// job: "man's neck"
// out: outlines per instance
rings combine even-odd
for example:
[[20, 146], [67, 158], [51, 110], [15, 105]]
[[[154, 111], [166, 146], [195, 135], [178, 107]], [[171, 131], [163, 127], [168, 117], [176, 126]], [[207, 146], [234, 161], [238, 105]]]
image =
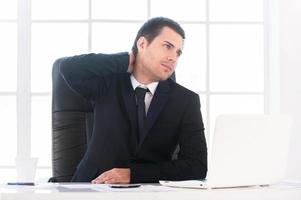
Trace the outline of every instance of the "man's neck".
[[135, 66], [134, 69], [133, 73], [132, 73], [136, 80], [140, 83], [144, 85], [147, 85], [153, 82], [157, 82], [156, 81], [152, 80], [143, 72], [139, 66]]

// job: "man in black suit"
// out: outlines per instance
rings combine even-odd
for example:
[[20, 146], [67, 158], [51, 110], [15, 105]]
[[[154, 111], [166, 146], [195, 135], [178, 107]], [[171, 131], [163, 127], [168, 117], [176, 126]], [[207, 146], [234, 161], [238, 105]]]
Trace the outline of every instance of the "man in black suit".
[[[207, 150], [204, 132], [204, 127], [200, 110], [200, 104], [198, 95], [174, 82], [170, 77], [173, 73], [182, 52], [185, 33], [178, 23], [168, 18], [159, 17], [148, 20], [140, 29], [135, 40], [131, 53], [105, 54], [90, 54], [72, 57], [68, 62], [75, 63], [70, 68], [70, 64], [60, 66], [60, 72], [71, 88], [94, 104], [94, 124], [92, 137], [85, 154], [78, 166], [72, 180], [78, 182], [107, 183], [130, 183], [157, 182], [161, 180], [177, 180], [202, 179], [206, 177], [207, 169]], [[100, 63], [97, 68], [81, 64], [78, 59], [82, 60], [86, 59]], [[173, 152], [179, 144], [180, 150], [177, 159], [172, 159]], [[114, 43], [114, 38], [109, 39]]]

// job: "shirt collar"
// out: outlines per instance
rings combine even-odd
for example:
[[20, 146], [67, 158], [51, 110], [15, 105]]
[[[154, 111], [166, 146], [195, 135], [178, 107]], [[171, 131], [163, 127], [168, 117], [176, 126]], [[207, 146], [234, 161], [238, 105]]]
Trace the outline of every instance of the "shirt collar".
[[131, 77], [131, 81], [134, 91], [136, 88], [137, 87], [148, 88], [151, 94], [154, 95], [155, 92], [159, 82], [153, 82], [146, 85], [144, 85], [138, 82], [132, 74]]

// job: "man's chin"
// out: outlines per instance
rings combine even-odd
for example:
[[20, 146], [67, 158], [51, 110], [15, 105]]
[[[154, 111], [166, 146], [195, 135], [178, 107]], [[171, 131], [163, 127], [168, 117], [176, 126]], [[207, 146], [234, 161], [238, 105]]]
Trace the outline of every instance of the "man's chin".
[[171, 78], [172, 75], [167, 75], [169, 76], [164, 76], [160, 77], [160, 81], [164, 81], [170, 78]]
[[169, 74], [171, 73], [163, 73], [161, 74], [156, 76], [156, 81], [164, 81], [168, 79], [172, 76], [173, 73]]

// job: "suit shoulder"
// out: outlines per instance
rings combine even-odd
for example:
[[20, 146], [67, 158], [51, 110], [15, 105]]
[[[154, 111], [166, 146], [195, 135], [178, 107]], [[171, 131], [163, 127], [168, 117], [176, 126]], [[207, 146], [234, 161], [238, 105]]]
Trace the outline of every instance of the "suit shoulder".
[[172, 80], [169, 80], [172, 90], [177, 94], [175, 95], [179, 95], [187, 97], [199, 97], [199, 95], [191, 90], [179, 84]]

